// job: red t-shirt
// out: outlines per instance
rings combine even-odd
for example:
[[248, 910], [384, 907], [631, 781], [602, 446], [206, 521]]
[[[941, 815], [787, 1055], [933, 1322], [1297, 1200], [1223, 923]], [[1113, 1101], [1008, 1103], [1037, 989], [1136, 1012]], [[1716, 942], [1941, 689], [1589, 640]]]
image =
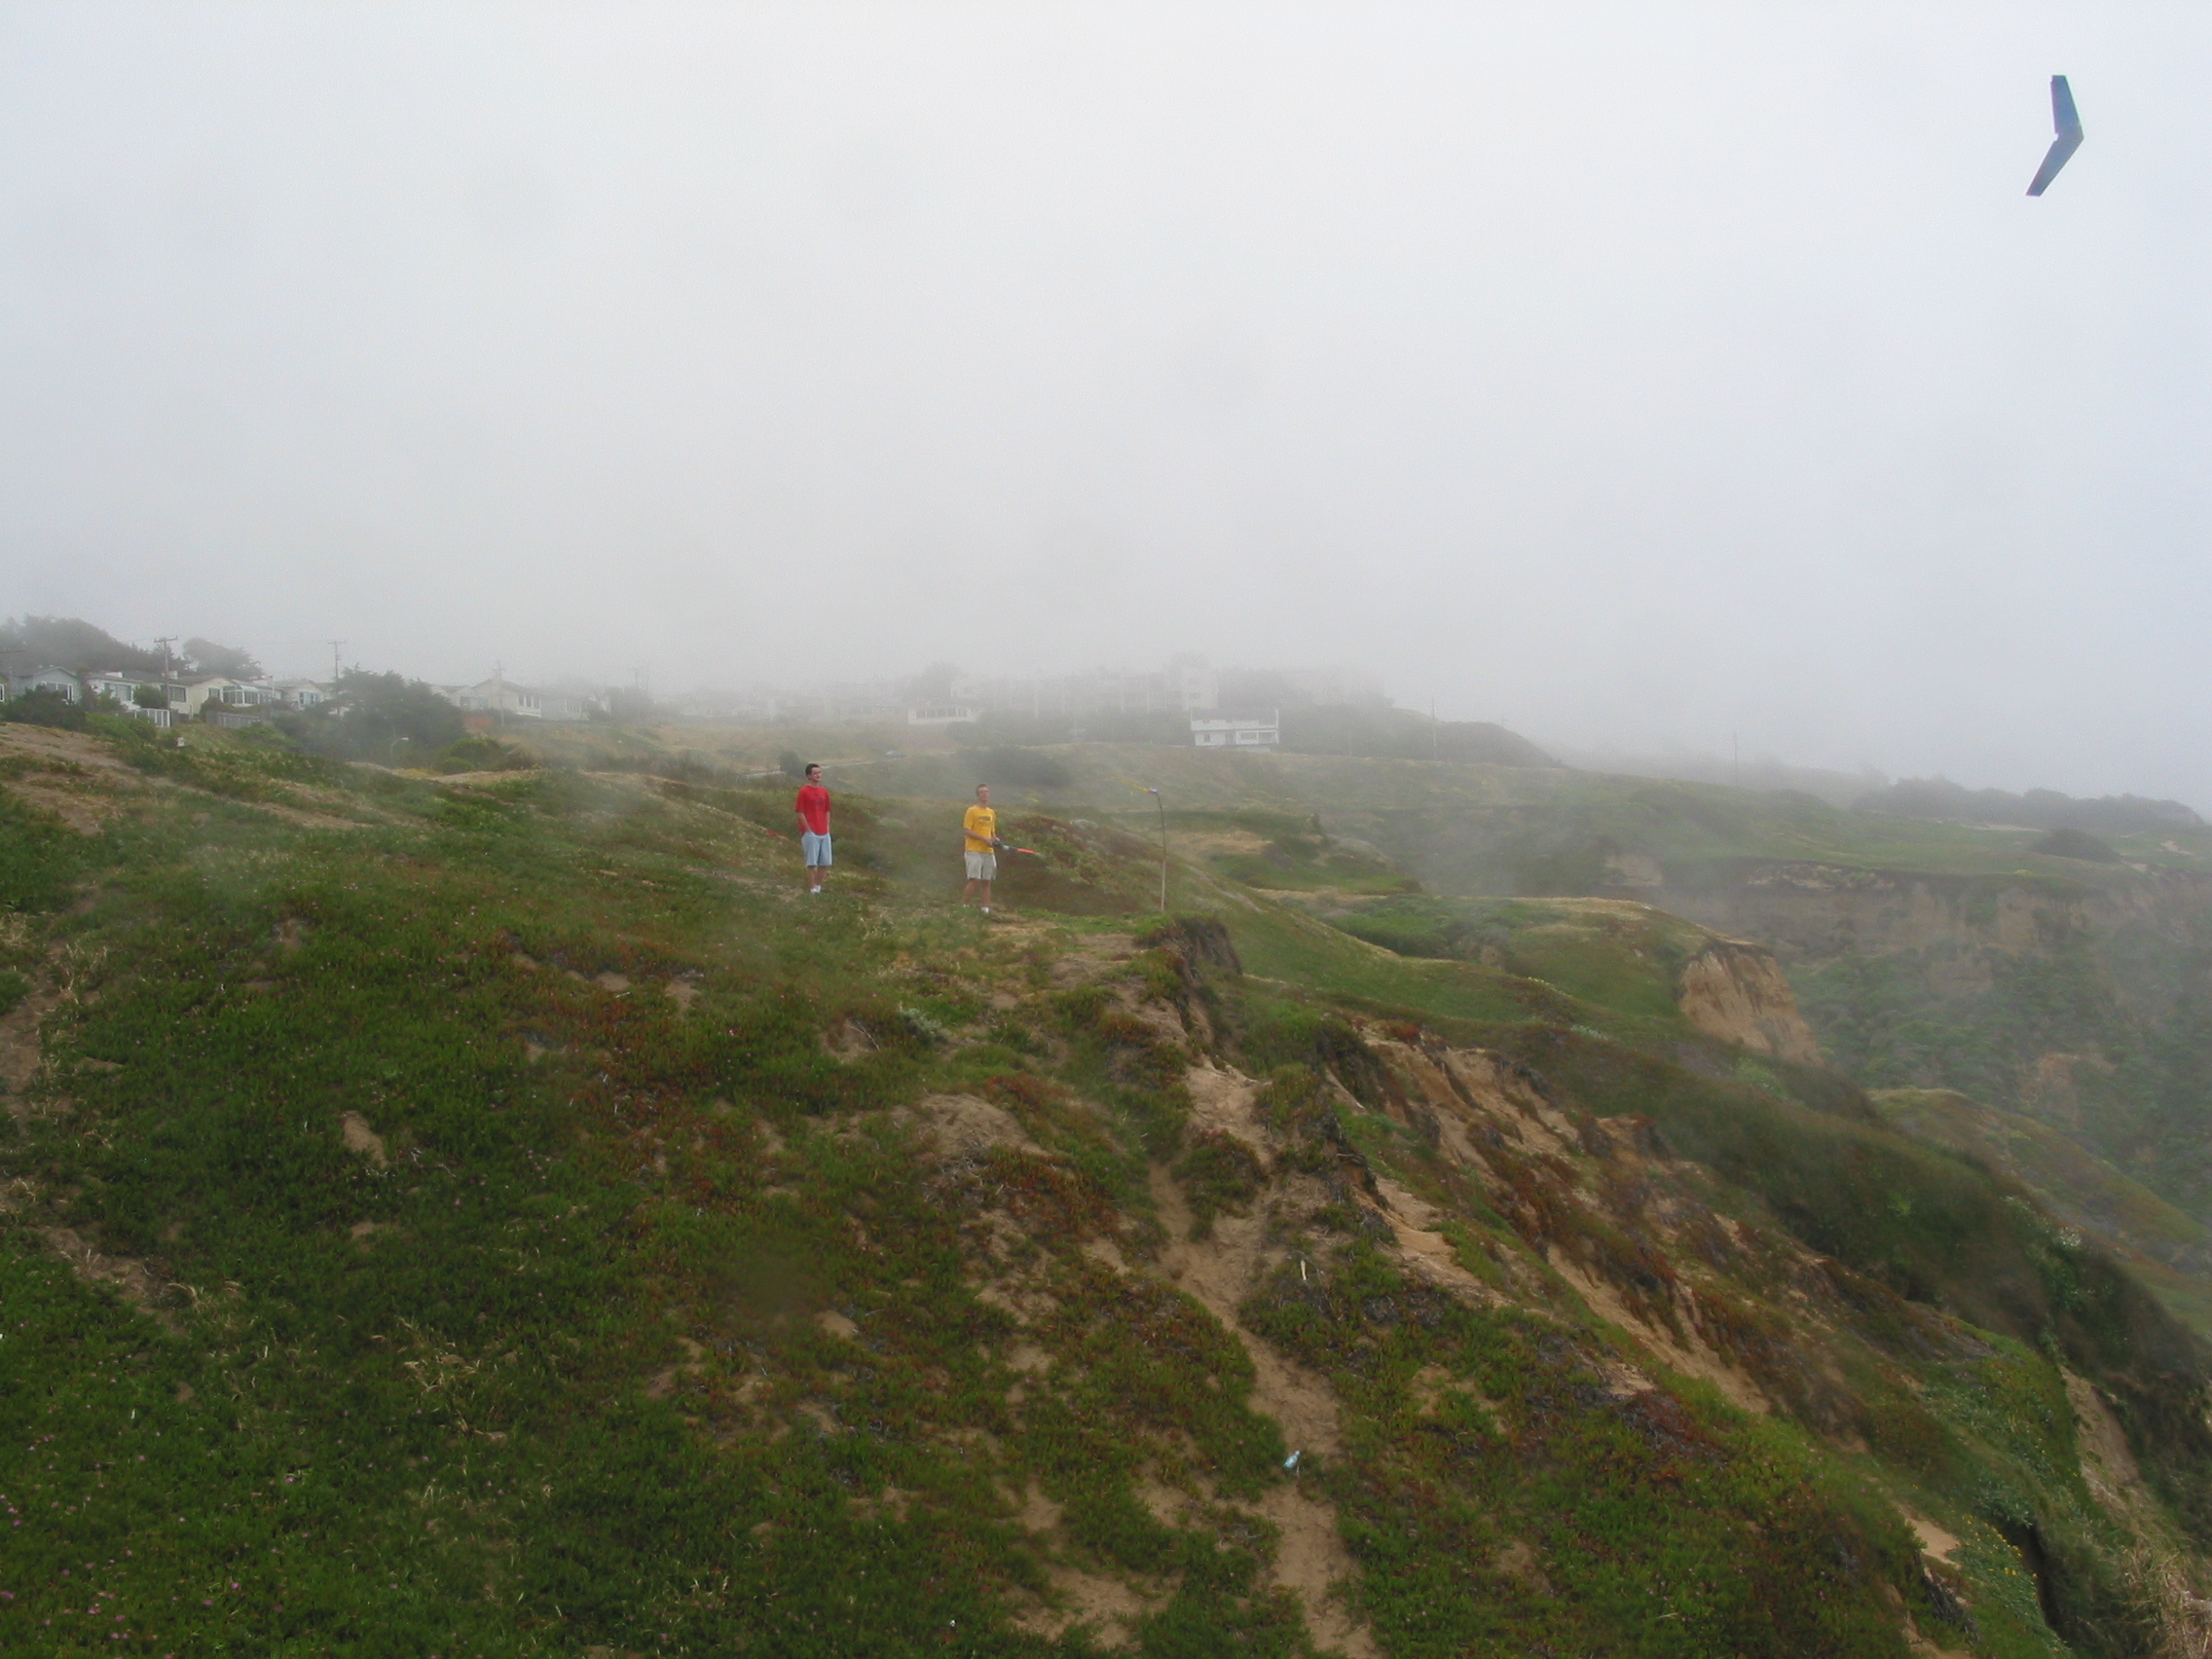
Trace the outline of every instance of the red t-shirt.
[[795, 797], [794, 808], [811, 833], [829, 834], [830, 796], [829, 792], [819, 785], [809, 784], [800, 789]]

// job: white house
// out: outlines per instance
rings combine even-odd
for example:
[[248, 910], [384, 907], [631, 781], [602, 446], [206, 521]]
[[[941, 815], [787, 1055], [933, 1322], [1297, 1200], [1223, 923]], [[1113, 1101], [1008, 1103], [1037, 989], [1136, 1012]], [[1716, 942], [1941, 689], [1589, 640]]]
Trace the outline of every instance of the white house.
[[162, 682], [159, 677], [116, 670], [94, 672], [85, 675], [82, 681], [87, 698], [93, 701], [104, 695], [126, 705], [133, 704], [139, 688], [143, 685], [159, 688]]
[[972, 706], [964, 704], [940, 705], [908, 707], [905, 712], [906, 723], [910, 726], [926, 727], [935, 726], [940, 727], [957, 724], [974, 724], [979, 722], [979, 712]]
[[465, 711], [491, 713], [509, 719], [555, 721], [576, 721], [588, 719], [589, 707], [583, 695], [569, 691], [542, 689], [511, 682], [498, 676], [470, 686], [432, 686], [439, 694]]
[[276, 703], [287, 709], [302, 710], [313, 708], [327, 700], [333, 690], [328, 684], [304, 678], [289, 678], [262, 682]]
[[169, 710], [188, 719], [208, 718], [208, 704], [215, 704], [214, 713], [226, 716], [225, 724], [255, 723], [266, 717], [267, 708], [277, 700], [269, 687], [219, 675], [196, 675], [168, 681], [166, 686]]
[[171, 723], [169, 710], [165, 706], [148, 707], [139, 705], [138, 696], [141, 689], [152, 689], [166, 704], [166, 690], [159, 677], [129, 671], [116, 670], [88, 674], [83, 681], [87, 701], [94, 701], [103, 696], [113, 699], [128, 716], [143, 719], [160, 728], [167, 728]]
[[1255, 715], [1193, 719], [1191, 724], [1195, 746], [1202, 748], [1277, 748], [1280, 743], [1279, 709], [1264, 719]]

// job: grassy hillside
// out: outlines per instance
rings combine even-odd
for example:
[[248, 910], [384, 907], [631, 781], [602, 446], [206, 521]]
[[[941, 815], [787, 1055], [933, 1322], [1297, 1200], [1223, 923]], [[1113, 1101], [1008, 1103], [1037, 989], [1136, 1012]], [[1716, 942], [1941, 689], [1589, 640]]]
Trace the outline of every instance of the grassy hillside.
[[[2155, 1654], [2205, 1634], [2186, 1592], [2212, 1526], [2212, 1438], [2198, 1410], [2209, 1355], [2120, 1265], [2006, 1177], [1899, 1133], [1832, 1073], [1761, 1062], [1693, 1030], [1564, 935], [1548, 957], [1415, 959], [1352, 937], [1196, 859], [1177, 865], [1164, 925], [1148, 844], [1090, 814], [1016, 811], [1001, 915], [963, 912], [941, 800], [841, 792], [832, 891], [802, 897], [784, 787], [612, 770], [408, 777], [205, 732], [177, 750], [126, 727], [87, 740], [0, 727], [0, 1494], [11, 1516], [0, 1649], [57, 1653], [1493, 1654]], [[1535, 954], [1549, 921], [1492, 917]]]
[[1875, 1091], [1871, 1097], [1884, 1120], [1926, 1141], [1953, 1149], [2034, 1191], [2058, 1219], [2103, 1244], [2198, 1334], [2212, 1339], [2212, 1236], [2203, 1224], [2083, 1149], [2076, 1140], [2034, 1119], [1993, 1108], [1951, 1090], [1893, 1089]]
[[[1853, 812], [1805, 795], [1564, 770], [1079, 746], [1051, 753], [1069, 770], [1067, 784], [1026, 792], [1042, 804], [1139, 827], [1153, 807], [1138, 784], [1164, 790], [1171, 833], [1222, 873], [1266, 887], [1372, 898], [1411, 879], [1438, 901], [1492, 901], [1500, 896], [1628, 895], [1775, 948], [1790, 974], [1802, 1010], [1831, 1060], [1869, 1088], [1952, 1088], [2045, 1122], [2199, 1218], [2212, 1212], [2212, 830], [2172, 829], [2109, 837], [2118, 863], [2039, 851], [2042, 832]], [[869, 762], [858, 774], [915, 791], [950, 781], [949, 761]], [[1295, 845], [1319, 833], [1361, 851], [1362, 867], [1335, 874]], [[1218, 850], [1240, 828], [1250, 844], [1239, 867]]]
[[[1798, 1003], [1828, 1058], [1868, 1088], [1950, 1088], [2042, 1120], [2196, 1216], [2212, 1213], [2212, 1142], [2202, 1132], [2212, 1083], [2212, 830], [2174, 829], [2112, 837], [2117, 863], [2041, 851], [2042, 832], [1850, 811], [1806, 795], [1567, 770], [1090, 744], [1014, 751], [938, 751], [890, 761], [860, 734], [821, 733], [835, 774], [884, 793], [954, 800], [994, 768], [1001, 799], [1157, 833], [1152, 785], [1164, 791], [1170, 843], [1226, 878], [1349, 914], [1355, 901], [1419, 889], [1440, 903], [1600, 894], [1635, 898], [1776, 949], [1792, 978]], [[592, 733], [560, 742], [659, 748], [627, 763], [699, 765], [702, 754], [764, 754], [773, 733], [686, 727], [660, 735]]]

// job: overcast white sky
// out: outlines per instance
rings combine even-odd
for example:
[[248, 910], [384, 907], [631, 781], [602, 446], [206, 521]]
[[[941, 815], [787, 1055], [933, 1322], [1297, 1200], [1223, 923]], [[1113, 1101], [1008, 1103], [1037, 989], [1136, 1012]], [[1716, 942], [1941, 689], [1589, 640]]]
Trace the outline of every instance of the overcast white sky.
[[[652, 671], [655, 686], [966, 667], [1149, 666], [1183, 648], [1229, 663], [1363, 661], [1404, 701], [1569, 743], [1680, 744], [1992, 784], [2177, 794], [2212, 811], [2207, 452], [2212, 14], [2201, 6], [1138, 4], [113, 6], [0, 4], [0, 611], [81, 614], [129, 638], [203, 632], [306, 670], [342, 635], [349, 658], [439, 679]], [[2089, 138], [2046, 198], [2022, 195], [2048, 139], [2050, 73], [2071, 75]]]

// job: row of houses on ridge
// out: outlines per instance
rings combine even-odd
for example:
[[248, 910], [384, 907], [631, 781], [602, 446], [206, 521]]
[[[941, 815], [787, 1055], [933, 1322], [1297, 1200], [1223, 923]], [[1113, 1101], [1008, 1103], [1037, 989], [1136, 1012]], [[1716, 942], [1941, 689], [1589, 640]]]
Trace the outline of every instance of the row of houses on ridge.
[[[930, 697], [917, 682], [876, 682], [828, 684], [808, 692], [696, 693], [676, 705], [679, 718], [748, 720], [762, 723], [903, 724], [910, 727], [967, 727], [998, 714], [1081, 719], [1132, 715], [1181, 717], [1197, 748], [1272, 749], [1281, 745], [1281, 707], [1382, 701], [1379, 679], [1354, 669], [1215, 672], [1202, 658], [1183, 656], [1151, 673], [1093, 672], [1066, 676], [994, 679], [955, 674], [937, 682]], [[104, 700], [162, 728], [181, 718], [233, 727], [260, 723], [276, 712], [309, 710], [335, 698], [332, 683], [302, 678], [241, 679], [212, 674], [154, 675], [132, 671], [79, 672], [50, 664], [0, 675], [0, 692], [11, 698], [43, 688], [87, 705]], [[578, 682], [546, 686], [520, 683], [499, 673], [472, 684], [429, 684], [427, 688], [461, 712], [472, 729], [520, 722], [574, 722], [608, 716], [618, 694]]]
[[129, 670], [77, 671], [51, 664], [0, 676], [0, 688], [10, 700], [39, 690], [57, 692], [68, 701], [89, 706], [108, 699], [124, 713], [166, 728], [176, 719], [204, 719], [220, 724], [243, 725], [260, 722], [275, 709], [310, 709], [331, 696], [327, 683], [300, 678], [246, 680], [212, 674], [163, 676]]
[[[163, 676], [124, 670], [79, 672], [51, 663], [0, 676], [0, 693], [11, 699], [38, 689], [57, 692], [68, 701], [89, 706], [107, 698], [124, 713], [166, 728], [175, 719], [201, 719], [220, 725], [242, 726], [263, 722], [273, 713], [309, 710], [333, 698], [331, 683], [303, 678], [243, 679], [208, 674]], [[466, 714], [492, 717], [492, 721], [524, 720], [575, 721], [586, 719], [603, 705], [602, 699], [582, 687], [539, 688], [496, 676], [473, 685], [433, 685], [431, 689]]]

